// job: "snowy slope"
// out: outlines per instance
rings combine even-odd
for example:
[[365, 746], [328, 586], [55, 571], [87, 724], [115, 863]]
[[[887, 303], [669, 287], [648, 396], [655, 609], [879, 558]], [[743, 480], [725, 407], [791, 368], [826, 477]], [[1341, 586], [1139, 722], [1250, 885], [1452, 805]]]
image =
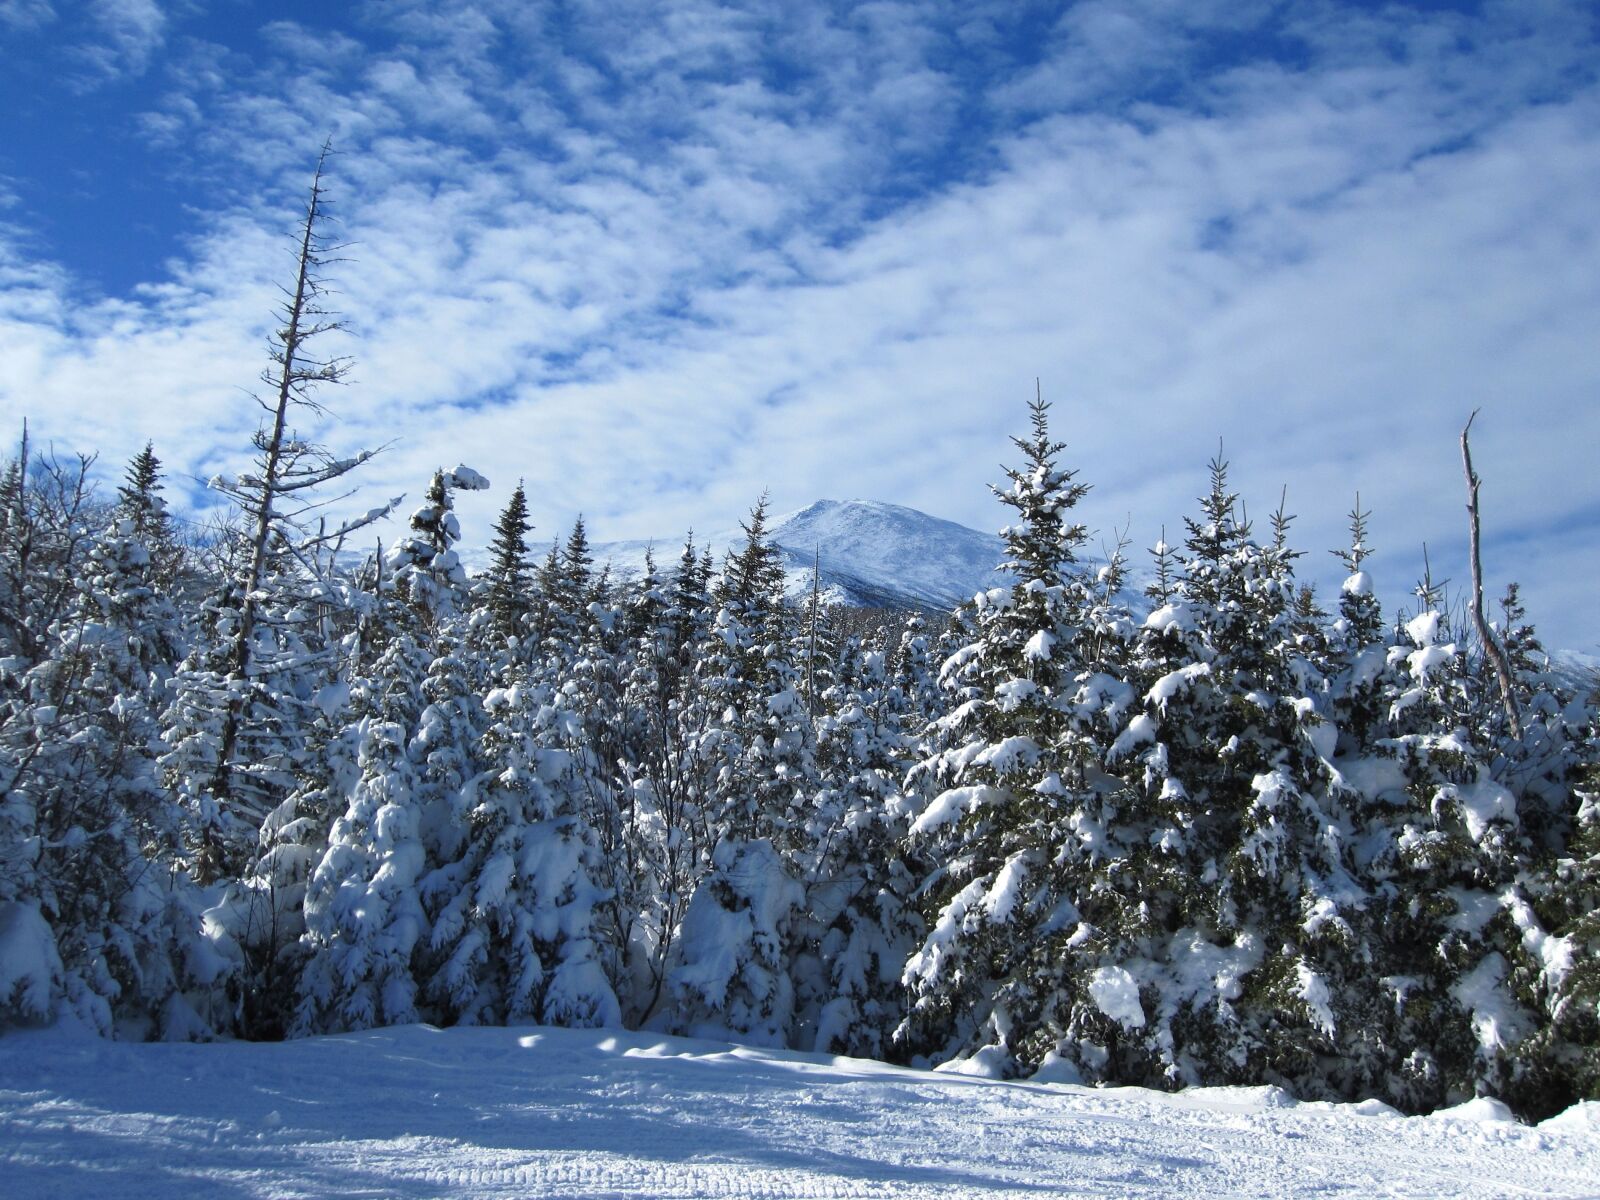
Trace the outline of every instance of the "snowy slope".
[[1588, 694], [1600, 688], [1600, 655], [1574, 650], [1558, 649], [1550, 653], [1551, 672], [1559, 685], [1579, 694]]
[[1489, 1101], [1426, 1118], [1400, 1118], [1379, 1106], [1297, 1105], [1275, 1089], [1199, 1089], [1172, 1096], [1133, 1089], [1098, 1090], [907, 1071], [864, 1061], [768, 1052], [640, 1034], [544, 1029], [435, 1029], [414, 1026], [278, 1044], [163, 1045], [115, 1043], [49, 1031], [0, 1037], [0, 1194], [12, 1200], [51, 1196], [144, 1197], [621, 1197], [1374, 1196], [1594, 1196], [1600, 1189], [1600, 1105], [1586, 1104], [1534, 1130], [1501, 1120]]
[[[774, 516], [770, 524], [771, 541], [783, 550], [790, 594], [797, 597], [807, 593], [815, 554], [823, 584], [834, 601], [855, 605], [948, 610], [981, 588], [996, 586], [995, 568], [1005, 553], [1000, 538], [899, 505], [863, 500], [821, 500], [796, 512]], [[594, 547], [596, 563], [611, 562], [615, 571], [634, 577], [643, 570], [646, 548], [653, 546], [659, 570], [671, 569], [682, 549], [681, 537], [655, 540], [600, 543]], [[725, 552], [743, 545], [744, 533], [736, 528], [696, 538], [697, 546], [710, 548], [719, 565]]]

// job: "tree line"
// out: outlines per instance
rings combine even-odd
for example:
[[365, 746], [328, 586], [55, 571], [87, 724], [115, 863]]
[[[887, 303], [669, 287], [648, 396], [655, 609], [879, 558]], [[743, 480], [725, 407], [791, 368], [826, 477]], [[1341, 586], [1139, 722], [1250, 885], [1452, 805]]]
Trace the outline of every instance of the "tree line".
[[346, 366], [313, 350], [326, 331], [320, 170], [300, 230], [298, 266], [266, 374], [253, 467], [219, 487], [234, 516], [202, 555], [183, 545], [163, 504], [161, 463], [147, 446], [106, 503], [89, 486], [90, 463], [20, 450], [0, 474], [0, 1027], [65, 1018], [117, 1037], [275, 1039], [398, 1023], [619, 1025], [927, 1064], [962, 1059], [997, 1075], [1118, 1084], [1274, 1083], [1307, 1098], [1381, 1099], [1410, 1112], [1489, 1093], [1536, 1117], [1600, 1092], [1600, 801], [1595, 706], [1553, 678], [1512, 588], [1496, 621], [1467, 624], [1425, 577], [1406, 608], [1384, 615], [1369, 572], [1368, 513], [1353, 508], [1344, 584], [1331, 607], [1299, 580], [1284, 509], [1259, 533], [1244, 516], [1219, 454], [1179, 546], [1155, 545], [1147, 589], [1130, 597], [1125, 544], [1102, 565], [1085, 564], [1078, 481], [1038, 399], [997, 496], [1010, 513], [998, 583], [947, 616], [852, 624], [817, 599], [790, 604], [763, 500], [722, 562], [695, 545], [627, 580], [595, 564], [582, 520], [537, 561], [521, 484], [499, 514], [481, 573], [464, 571], [454, 496], [490, 485], [471, 468], [439, 469], [395, 544], [358, 558], [348, 540], [393, 505], [332, 525], [319, 514], [366, 455], [340, 459], [294, 433], [295, 418]]

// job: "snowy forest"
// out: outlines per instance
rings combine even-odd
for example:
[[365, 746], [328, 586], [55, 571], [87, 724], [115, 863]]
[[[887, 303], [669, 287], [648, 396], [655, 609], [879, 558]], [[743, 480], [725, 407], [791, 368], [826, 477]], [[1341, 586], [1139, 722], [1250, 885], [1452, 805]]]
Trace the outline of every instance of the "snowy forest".
[[327, 518], [370, 456], [338, 457], [294, 432], [348, 365], [318, 352], [338, 322], [325, 311], [319, 187], [313, 187], [263, 389], [253, 469], [213, 481], [232, 513], [209, 539], [185, 537], [167, 512], [155, 446], [135, 458], [114, 495], [94, 491], [92, 461], [19, 448], [0, 478], [0, 1028], [62, 1020], [121, 1038], [270, 1040], [404, 1023], [621, 1026], [931, 1066], [962, 1058], [997, 1076], [1155, 1086], [1271, 1082], [1312, 1100], [1378, 1098], [1411, 1113], [1490, 1094], [1535, 1119], [1600, 1093], [1600, 738], [1593, 697], [1562, 689], [1510, 590], [1490, 622], [1425, 578], [1400, 607], [1383, 608], [1369, 570], [1368, 516], [1356, 500], [1336, 598], [1303, 584], [1290, 517], [1247, 521], [1220, 454], [1176, 544], [1156, 544], [1140, 597], [1125, 546], [1092, 564], [1075, 508], [1086, 492], [1037, 399], [996, 494], [1007, 522], [996, 584], [950, 614], [887, 614], [867, 623], [819, 602], [788, 603], [764, 499], [746, 517], [744, 545], [718, 562], [691, 541], [635, 579], [596, 566], [582, 521], [536, 556], [523, 485], [509, 491], [478, 573], [465, 571], [452, 497], [490, 484], [467, 466], [439, 470], [393, 544], [356, 555], [390, 505], [338, 523]]

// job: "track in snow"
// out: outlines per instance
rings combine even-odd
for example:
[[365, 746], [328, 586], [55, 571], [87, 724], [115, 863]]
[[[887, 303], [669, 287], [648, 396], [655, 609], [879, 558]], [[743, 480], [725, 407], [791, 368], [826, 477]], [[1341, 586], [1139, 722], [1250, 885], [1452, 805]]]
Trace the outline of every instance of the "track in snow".
[[540, 1029], [437, 1030], [415, 1026], [281, 1044], [134, 1045], [47, 1032], [0, 1037], [0, 1192], [10, 1200], [50, 1196], [742, 1197], [1337, 1196], [1600, 1196], [1600, 1131], [1588, 1106], [1562, 1130], [1432, 1117], [1406, 1119], [1362, 1106], [1297, 1104], [1275, 1089], [1199, 1089], [1173, 1096], [1141, 1090], [998, 1082], [892, 1068], [871, 1062], [769, 1052], [641, 1034]]

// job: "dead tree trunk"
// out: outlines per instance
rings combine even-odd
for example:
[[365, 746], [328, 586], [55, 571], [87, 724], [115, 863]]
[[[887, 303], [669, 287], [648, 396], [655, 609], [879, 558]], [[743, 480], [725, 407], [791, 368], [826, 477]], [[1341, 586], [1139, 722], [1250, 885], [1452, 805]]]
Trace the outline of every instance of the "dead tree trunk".
[[1507, 722], [1514, 737], [1521, 738], [1520, 716], [1513, 689], [1512, 675], [1508, 659], [1485, 618], [1484, 609], [1480, 541], [1479, 478], [1472, 466], [1469, 441], [1470, 427], [1478, 412], [1474, 409], [1462, 431], [1460, 441], [1468, 494], [1467, 508], [1470, 528], [1470, 555], [1473, 623], [1485, 655], [1495, 673]]
[[[246, 819], [260, 819], [272, 798], [249, 796], [253, 764], [250, 737], [264, 729], [260, 716], [271, 697], [264, 696], [260, 676], [269, 666], [258, 643], [278, 625], [293, 623], [303, 628], [325, 610], [331, 573], [342, 538], [387, 513], [399, 498], [362, 516], [335, 523], [331, 531], [316, 511], [346, 496], [327, 497], [317, 490], [356, 469], [377, 451], [365, 450], [344, 459], [299, 436], [292, 427], [296, 409], [312, 414], [324, 413], [315, 390], [342, 382], [350, 368], [348, 357], [314, 353], [312, 341], [344, 327], [326, 307], [323, 269], [340, 259], [322, 232], [325, 215], [323, 172], [330, 150], [325, 144], [316, 166], [304, 215], [296, 233], [296, 272], [293, 287], [285, 288], [278, 327], [271, 338], [270, 364], [260, 377], [268, 390], [254, 397], [265, 415], [254, 437], [255, 469], [232, 480], [212, 484], [240, 507], [248, 535], [233, 583], [239, 610], [223, 656], [230, 689], [218, 732], [217, 759], [209, 789], [219, 805]], [[293, 604], [288, 593], [298, 586]]]

